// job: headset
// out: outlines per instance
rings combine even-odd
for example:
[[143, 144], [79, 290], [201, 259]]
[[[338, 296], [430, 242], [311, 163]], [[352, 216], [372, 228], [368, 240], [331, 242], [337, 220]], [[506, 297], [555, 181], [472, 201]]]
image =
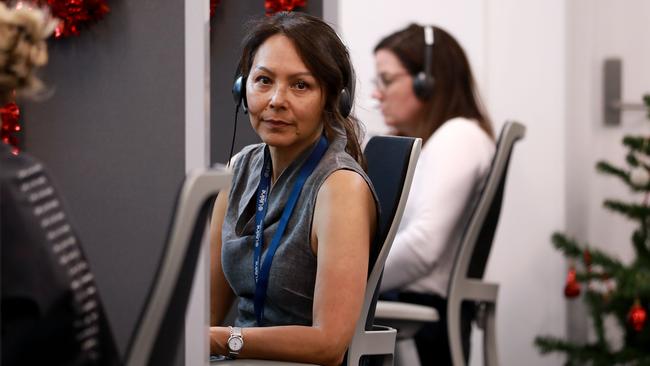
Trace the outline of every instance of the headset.
[[425, 49], [424, 70], [418, 73], [413, 80], [413, 89], [416, 96], [421, 100], [425, 100], [429, 98], [433, 91], [434, 83], [434, 79], [432, 75], [431, 64], [432, 64], [434, 40], [434, 30], [432, 26], [425, 26], [424, 29]]
[[[233, 134], [229, 156], [228, 162], [228, 166], [230, 166], [230, 161], [232, 157], [236, 134], [237, 122], [237, 118], [240, 107], [243, 108], [244, 113], [247, 113], [248, 109], [246, 94], [246, 78], [242, 75], [238, 75], [233, 83], [232, 92], [233, 99], [236, 104]], [[352, 96], [350, 91], [354, 91], [354, 84], [355, 78], [353, 73], [350, 78], [346, 87], [342, 89], [339, 95], [339, 101], [338, 106], [339, 112], [343, 118], [347, 118], [350, 114], [353, 104]]]

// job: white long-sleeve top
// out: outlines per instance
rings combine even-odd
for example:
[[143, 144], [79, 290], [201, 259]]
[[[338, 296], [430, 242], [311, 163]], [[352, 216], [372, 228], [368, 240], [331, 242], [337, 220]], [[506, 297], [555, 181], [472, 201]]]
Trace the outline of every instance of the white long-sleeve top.
[[445, 298], [456, 249], [460, 242], [461, 235], [467, 220], [468, 204], [476, 198], [481, 183], [490, 166], [495, 149], [494, 141], [481, 129], [476, 121], [463, 118], [455, 118], [446, 122], [436, 130], [423, 146], [416, 168], [402, 220], [386, 262], [380, 291], [397, 290], [439, 295]]

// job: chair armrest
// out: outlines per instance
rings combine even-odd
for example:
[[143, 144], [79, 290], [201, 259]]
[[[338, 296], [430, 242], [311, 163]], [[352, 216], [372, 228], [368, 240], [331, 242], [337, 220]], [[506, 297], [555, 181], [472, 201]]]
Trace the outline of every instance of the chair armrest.
[[412, 338], [419, 330], [423, 326], [429, 322], [435, 322], [439, 320], [439, 316], [435, 308], [422, 305], [401, 302], [389, 301], [378, 301], [375, 313], [375, 320], [380, 323], [384, 324], [397, 329], [397, 340]]
[[284, 361], [255, 360], [243, 358], [239, 360], [234, 360], [214, 361], [210, 362], [210, 366], [284, 366], [317, 366], [310, 363], [303, 363]]
[[454, 291], [450, 291], [450, 297], [460, 296], [460, 301], [467, 300], [480, 301], [492, 303], [495, 303], [497, 299], [499, 284], [488, 283], [481, 280], [471, 278], [467, 278], [459, 282], [459, 283]]
[[214, 361], [210, 362], [210, 366], [315, 366], [317, 365], [282, 361], [259, 360], [253, 359], [240, 359], [236, 360], [232, 360]]
[[377, 319], [398, 320], [420, 322], [434, 322], [439, 320], [438, 314], [435, 308], [427, 306], [395, 301], [378, 301], [376, 306], [375, 317]]
[[348, 357], [350, 357], [352, 352], [356, 352], [360, 358], [363, 355], [371, 355], [392, 354], [394, 350], [397, 331], [391, 327], [380, 325], [373, 325], [373, 329], [368, 331], [363, 330], [363, 333], [354, 337], [348, 351]]

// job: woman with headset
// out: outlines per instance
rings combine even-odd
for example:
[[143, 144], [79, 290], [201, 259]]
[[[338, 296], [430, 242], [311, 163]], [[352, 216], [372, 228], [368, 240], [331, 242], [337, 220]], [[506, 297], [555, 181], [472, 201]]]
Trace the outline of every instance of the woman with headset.
[[[234, 357], [274, 359], [313, 363], [323, 365], [340, 365], [350, 343], [361, 308], [368, 271], [369, 248], [376, 224], [377, 204], [373, 189], [363, 169], [363, 160], [357, 132], [359, 128], [357, 120], [349, 114], [353, 95], [354, 75], [347, 50], [332, 28], [319, 19], [302, 13], [279, 13], [255, 22], [244, 40], [234, 92], [237, 102], [247, 110], [251, 125], [263, 142], [246, 147], [233, 159], [233, 180], [229, 194], [219, 195], [214, 207], [211, 228], [211, 353]], [[238, 315], [234, 327], [220, 327], [234, 299], [238, 299]]]
[[[493, 131], [488, 117], [481, 105], [468, 60], [462, 48], [452, 36], [441, 28], [412, 24], [380, 40], [374, 50], [377, 76], [373, 97], [378, 100], [386, 123], [394, 134], [422, 138], [424, 142], [403, 217], [385, 266], [381, 289], [389, 299], [421, 304], [436, 307], [441, 321], [424, 327], [415, 338], [422, 365], [451, 365], [446, 328], [446, 302], [447, 288], [454, 258], [466, 220], [466, 209], [478, 193], [480, 183], [487, 172], [495, 149]], [[463, 347], [467, 360], [471, 326], [472, 308], [463, 309]]]

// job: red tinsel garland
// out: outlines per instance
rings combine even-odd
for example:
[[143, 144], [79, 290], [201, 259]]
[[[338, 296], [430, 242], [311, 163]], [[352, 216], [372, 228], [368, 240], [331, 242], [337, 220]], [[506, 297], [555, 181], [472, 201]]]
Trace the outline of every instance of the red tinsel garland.
[[[78, 35], [81, 29], [103, 18], [110, 10], [105, 0], [20, 0], [16, 2], [9, 0], [0, 0], [16, 8], [37, 6], [36, 7], [48, 8], [51, 15], [61, 20], [54, 32], [54, 38], [61, 38]], [[0, 131], [0, 140], [5, 143], [12, 145], [14, 154], [18, 152], [19, 139], [14, 135], [22, 129], [19, 122], [20, 111], [18, 107], [13, 101], [0, 108], [0, 117], [2, 120]]]
[[220, 0], [210, 0], [210, 17], [212, 17], [215, 15], [216, 11], [217, 4], [218, 6], [220, 2]]
[[265, 0], [266, 15], [270, 16], [277, 12], [284, 11], [291, 11], [298, 7], [302, 7], [306, 6], [306, 0]]
[[40, 7], [46, 7], [50, 9], [50, 13], [55, 17], [61, 20], [54, 33], [54, 38], [61, 38], [79, 35], [80, 30], [102, 19], [110, 10], [105, 0], [28, 0], [24, 2], [28, 4], [33, 4]]
[[8, 144], [12, 146], [12, 152], [16, 155], [19, 151], [18, 147], [19, 143], [19, 139], [14, 135], [22, 130], [19, 123], [20, 111], [15, 102], [10, 102], [0, 108], [1, 127], [0, 130], [0, 140], [4, 143]]

